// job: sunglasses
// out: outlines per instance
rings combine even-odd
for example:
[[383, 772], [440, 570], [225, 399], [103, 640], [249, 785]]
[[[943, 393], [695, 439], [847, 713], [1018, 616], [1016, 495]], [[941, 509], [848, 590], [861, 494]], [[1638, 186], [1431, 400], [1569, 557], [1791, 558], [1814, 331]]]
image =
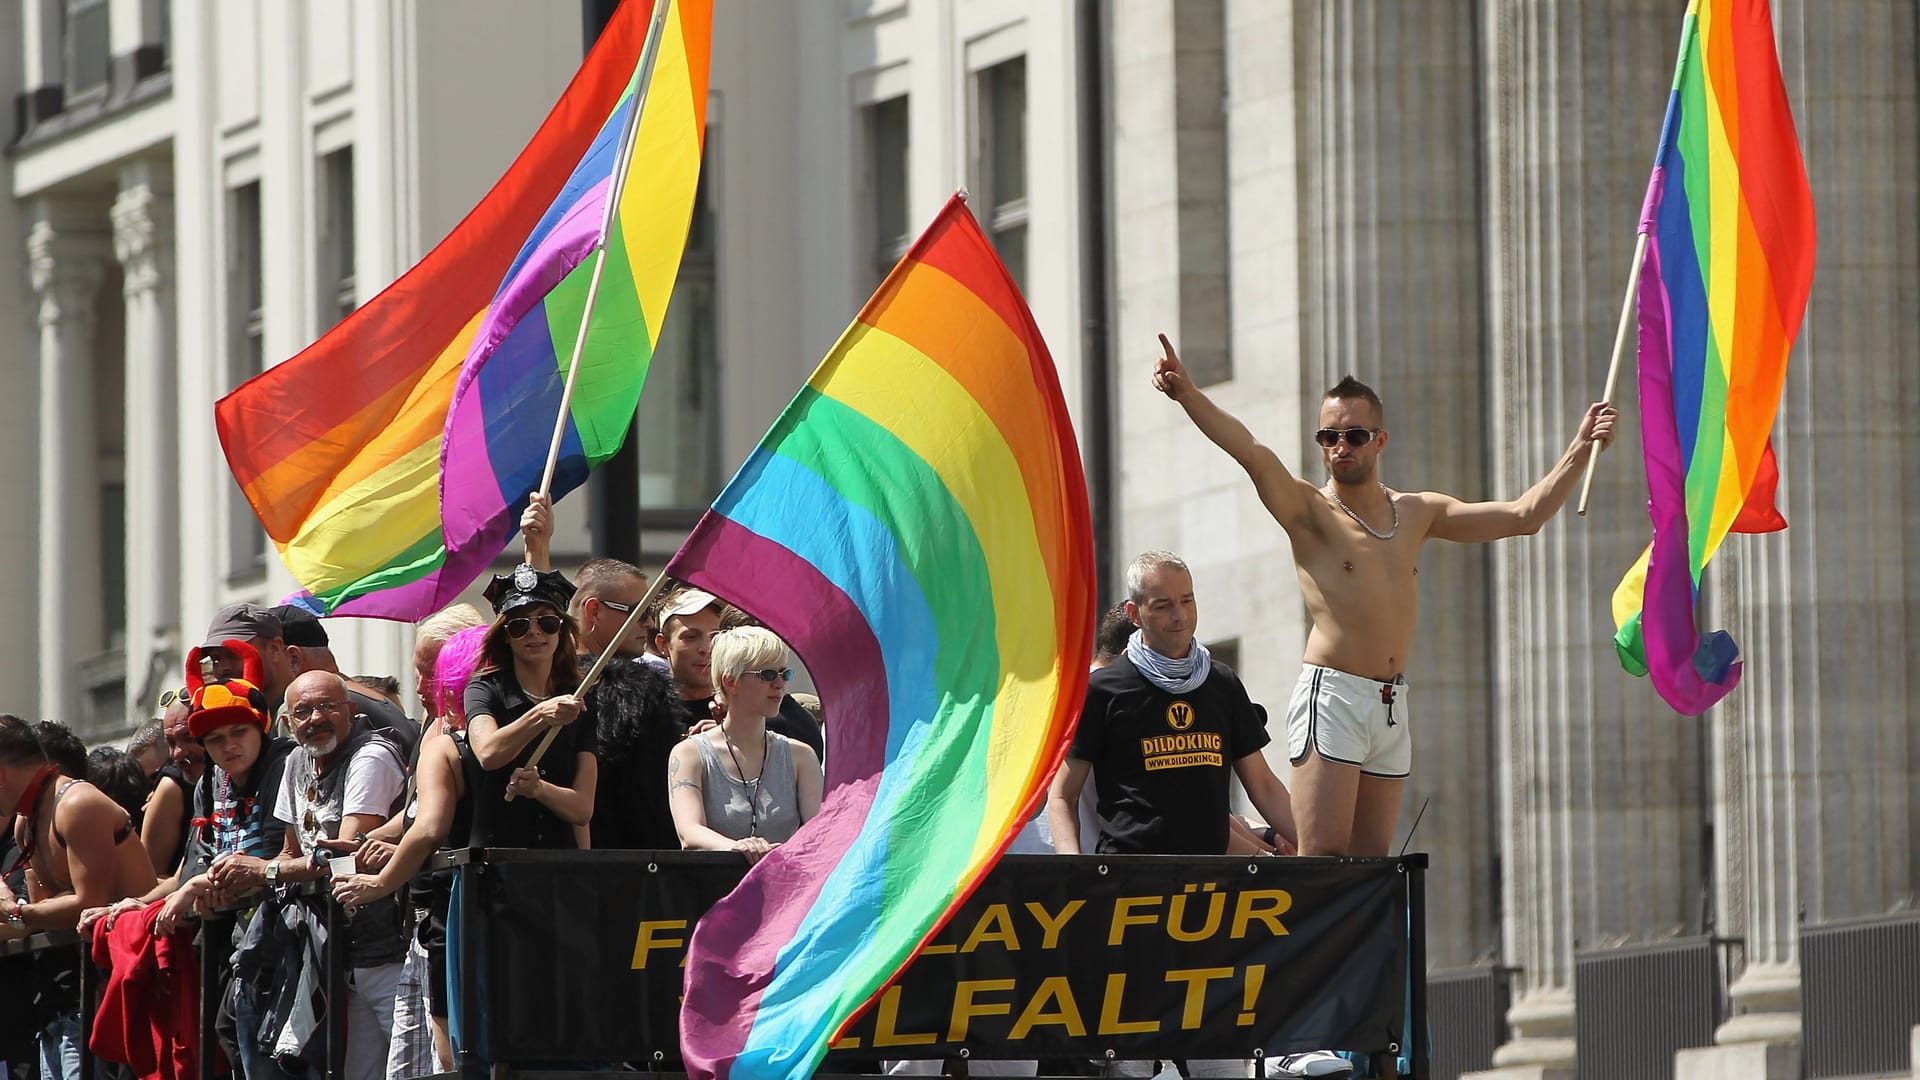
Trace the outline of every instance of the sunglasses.
[[190, 692], [186, 687], [176, 689], [171, 689], [162, 693], [158, 700], [158, 708], [163, 711], [177, 701], [190, 701]]
[[624, 603], [602, 598], [596, 598], [602, 606], [622, 614], [630, 614], [634, 609], [635, 605], [630, 603]]
[[549, 614], [535, 618], [519, 617], [508, 620], [504, 625], [508, 636], [513, 639], [522, 638], [537, 624], [542, 633], [550, 636], [558, 633], [563, 623], [562, 617]]
[[790, 680], [793, 676], [793, 668], [771, 668], [754, 670], [742, 673], [745, 675], [752, 675], [768, 683], [785, 680]]
[[1334, 448], [1344, 438], [1348, 446], [1358, 448], [1367, 445], [1381, 429], [1375, 428], [1354, 427], [1345, 429], [1321, 428], [1314, 433], [1315, 440], [1322, 448]]

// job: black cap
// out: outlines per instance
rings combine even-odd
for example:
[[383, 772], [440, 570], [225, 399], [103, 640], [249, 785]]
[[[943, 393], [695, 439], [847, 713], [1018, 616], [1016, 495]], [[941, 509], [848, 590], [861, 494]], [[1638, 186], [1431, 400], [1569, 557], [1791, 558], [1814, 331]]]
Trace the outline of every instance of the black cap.
[[560, 571], [539, 571], [524, 562], [509, 574], [495, 575], [484, 594], [496, 615], [533, 603], [547, 603], [562, 612], [566, 611], [576, 588]]
[[257, 640], [281, 637], [283, 632], [280, 619], [273, 610], [249, 603], [242, 603], [228, 606], [219, 611], [210, 625], [202, 648], [221, 647], [223, 642], [229, 639], [237, 639], [252, 642]]
[[307, 648], [329, 646], [329, 636], [323, 624], [312, 612], [301, 606], [289, 604], [268, 609], [281, 623], [283, 644]]

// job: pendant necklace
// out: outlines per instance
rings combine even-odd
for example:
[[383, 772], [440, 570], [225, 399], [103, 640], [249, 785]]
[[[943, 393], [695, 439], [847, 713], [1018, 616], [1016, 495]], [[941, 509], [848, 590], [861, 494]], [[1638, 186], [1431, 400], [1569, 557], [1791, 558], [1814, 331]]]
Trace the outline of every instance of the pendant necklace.
[[730, 755], [740, 776], [740, 783], [747, 788], [750, 813], [750, 836], [757, 836], [759, 783], [764, 775], [770, 750], [770, 733], [763, 731], [763, 757], [760, 773], [751, 779], [745, 777], [744, 769], [738, 757], [730, 733], [721, 728]]

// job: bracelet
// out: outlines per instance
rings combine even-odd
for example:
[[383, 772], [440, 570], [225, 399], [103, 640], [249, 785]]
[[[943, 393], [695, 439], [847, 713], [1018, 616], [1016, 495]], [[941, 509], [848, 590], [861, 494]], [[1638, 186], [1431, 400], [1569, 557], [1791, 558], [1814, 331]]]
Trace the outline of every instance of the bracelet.
[[1271, 826], [1267, 826], [1262, 834], [1263, 841], [1271, 848], [1277, 848], [1277, 835], [1275, 829]]

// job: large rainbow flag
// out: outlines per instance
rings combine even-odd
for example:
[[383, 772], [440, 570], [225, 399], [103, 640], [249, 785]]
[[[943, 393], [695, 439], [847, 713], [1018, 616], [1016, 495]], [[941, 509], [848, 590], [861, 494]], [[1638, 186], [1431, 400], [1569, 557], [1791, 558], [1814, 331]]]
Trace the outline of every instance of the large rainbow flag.
[[[707, 93], [711, 0], [668, 0], [650, 71], [644, 54], [657, 0], [626, 0], [534, 138], [478, 206], [416, 266], [303, 352], [240, 387], [216, 405], [216, 422], [232, 472], [293, 575], [321, 612], [414, 620], [450, 601], [500, 554], [543, 470], [597, 248], [605, 247], [606, 263], [585, 345], [553, 492], [568, 492], [618, 447], [630, 423], [677, 273], [698, 181]], [[612, 227], [601, 234], [623, 138], [644, 92]]]
[[1741, 676], [1737, 646], [1723, 630], [1701, 635], [1696, 628], [1696, 600], [1701, 574], [1729, 531], [1764, 532], [1786, 527], [1772, 502], [1778, 475], [1770, 443], [1788, 358], [1805, 310], [1815, 262], [1814, 208], [1781, 75], [1767, 0], [1692, 0], [1686, 12], [1678, 65], [1639, 229], [1649, 238], [1639, 285], [1638, 363], [1645, 461], [1654, 540], [1613, 594], [1617, 649], [1628, 672], [1650, 675], [1657, 691], [1679, 713], [1696, 716], [1726, 695]]
[[734, 601], [787, 640], [815, 678], [832, 731], [822, 812], [764, 860], [699, 923], [689, 945], [681, 1026], [683, 1057], [695, 1077], [809, 1077], [835, 1036], [957, 909], [1041, 802], [1083, 702], [1095, 612], [1088, 503], [1076, 444], [1051, 359], [1019, 292], [965, 205], [955, 197], [896, 267], [693, 532], [666, 572]]

